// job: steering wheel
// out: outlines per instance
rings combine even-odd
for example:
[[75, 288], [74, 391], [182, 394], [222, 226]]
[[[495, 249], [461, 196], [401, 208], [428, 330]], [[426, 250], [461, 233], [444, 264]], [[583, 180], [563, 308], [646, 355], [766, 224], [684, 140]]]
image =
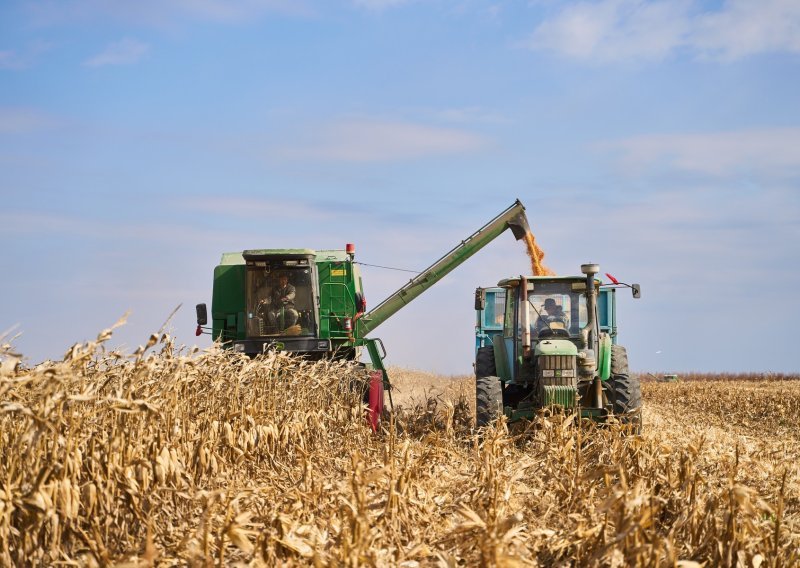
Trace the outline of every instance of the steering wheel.
[[538, 337], [541, 338], [556, 337], [560, 337], [569, 338], [570, 336], [569, 331], [565, 329], [561, 328], [552, 328], [546, 327], [539, 331]]

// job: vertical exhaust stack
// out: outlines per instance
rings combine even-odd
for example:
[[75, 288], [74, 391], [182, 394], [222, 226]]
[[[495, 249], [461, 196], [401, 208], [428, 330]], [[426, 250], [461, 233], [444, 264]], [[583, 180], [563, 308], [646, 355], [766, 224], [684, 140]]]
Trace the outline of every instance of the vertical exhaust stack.
[[589, 320], [588, 324], [589, 330], [589, 348], [595, 349], [595, 344], [597, 340], [597, 332], [598, 328], [596, 320], [596, 292], [594, 284], [594, 277], [599, 271], [599, 265], [595, 263], [581, 264], [581, 272], [586, 275], [587, 305]]
[[526, 358], [530, 356], [531, 339], [529, 311], [528, 307], [527, 278], [521, 275], [520, 277], [521, 295], [521, 321], [523, 344], [523, 357]]
[[[597, 314], [596, 305], [597, 301], [594, 283], [594, 277], [599, 271], [599, 265], [595, 263], [581, 264], [581, 272], [586, 275], [587, 302], [588, 320], [588, 348], [594, 351], [599, 360], [599, 348], [598, 335], [599, 327], [596, 316]], [[597, 377], [593, 383], [594, 395], [594, 405], [601, 409], [603, 405], [602, 383]]]

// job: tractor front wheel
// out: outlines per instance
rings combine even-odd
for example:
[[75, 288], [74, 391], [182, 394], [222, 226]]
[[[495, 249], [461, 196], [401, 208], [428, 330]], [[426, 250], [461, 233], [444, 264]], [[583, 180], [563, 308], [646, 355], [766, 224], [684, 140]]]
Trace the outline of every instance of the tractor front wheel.
[[500, 379], [496, 377], [496, 366], [493, 345], [478, 348], [476, 355], [475, 369], [476, 379], [476, 427], [480, 428], [487, 425], [497, 419], [502, 411], [503, 401], [502, 387]]
[[493, 376], [484, 376], [482, 377], [476, 377], [476, 427], [480, 428], [488, 425], [501, 416], [503, 409], [503, 401], [501, 383], [500, 378]]
[[617, 416], [621, 423], [631, 425], [635, 434], [642, 434], [642, 396], [640, 382], [638, 376], [630, 376], [627, 353], [624, 347], [614, 344], [611, 349], [610, 374], [608, 381], [609, 392], [613, 413]]
[[475, 373], [477, 377], [497, 376], [495, 358], [493, 345], [478, 348], [476, 355], [475, 368]]

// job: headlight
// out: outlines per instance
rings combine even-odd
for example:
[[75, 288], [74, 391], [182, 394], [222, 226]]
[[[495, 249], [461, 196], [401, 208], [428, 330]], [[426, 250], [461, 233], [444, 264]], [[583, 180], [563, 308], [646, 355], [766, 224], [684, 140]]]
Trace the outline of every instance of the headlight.
[[543, 370], [542, 371], [542, 376], [545, 377], [554, 377], [555, 375], [555, 371], [553, 370], [549, 370], [545, 369]]
[[234, 351], [237, 352], [244, 352], [245, 350], [245, 345], [242, 343], [238, 343], [234, 344]]

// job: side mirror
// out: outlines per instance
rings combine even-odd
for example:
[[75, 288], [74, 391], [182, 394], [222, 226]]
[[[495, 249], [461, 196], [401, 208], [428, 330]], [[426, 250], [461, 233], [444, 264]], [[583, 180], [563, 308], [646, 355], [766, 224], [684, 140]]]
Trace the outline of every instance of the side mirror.
[[475, 294], [475, 311], [485, 310], [485, 289], [477, 288]]
[[637, 299], [641, 297], [641, 292], [640, 285], [638, 284], [632, 284], [631, 286], [633, 298]]
[[199, 326], [207, 325], [207, 308], [205, 303], [201, 303], [196, 305], [197, 322]]

